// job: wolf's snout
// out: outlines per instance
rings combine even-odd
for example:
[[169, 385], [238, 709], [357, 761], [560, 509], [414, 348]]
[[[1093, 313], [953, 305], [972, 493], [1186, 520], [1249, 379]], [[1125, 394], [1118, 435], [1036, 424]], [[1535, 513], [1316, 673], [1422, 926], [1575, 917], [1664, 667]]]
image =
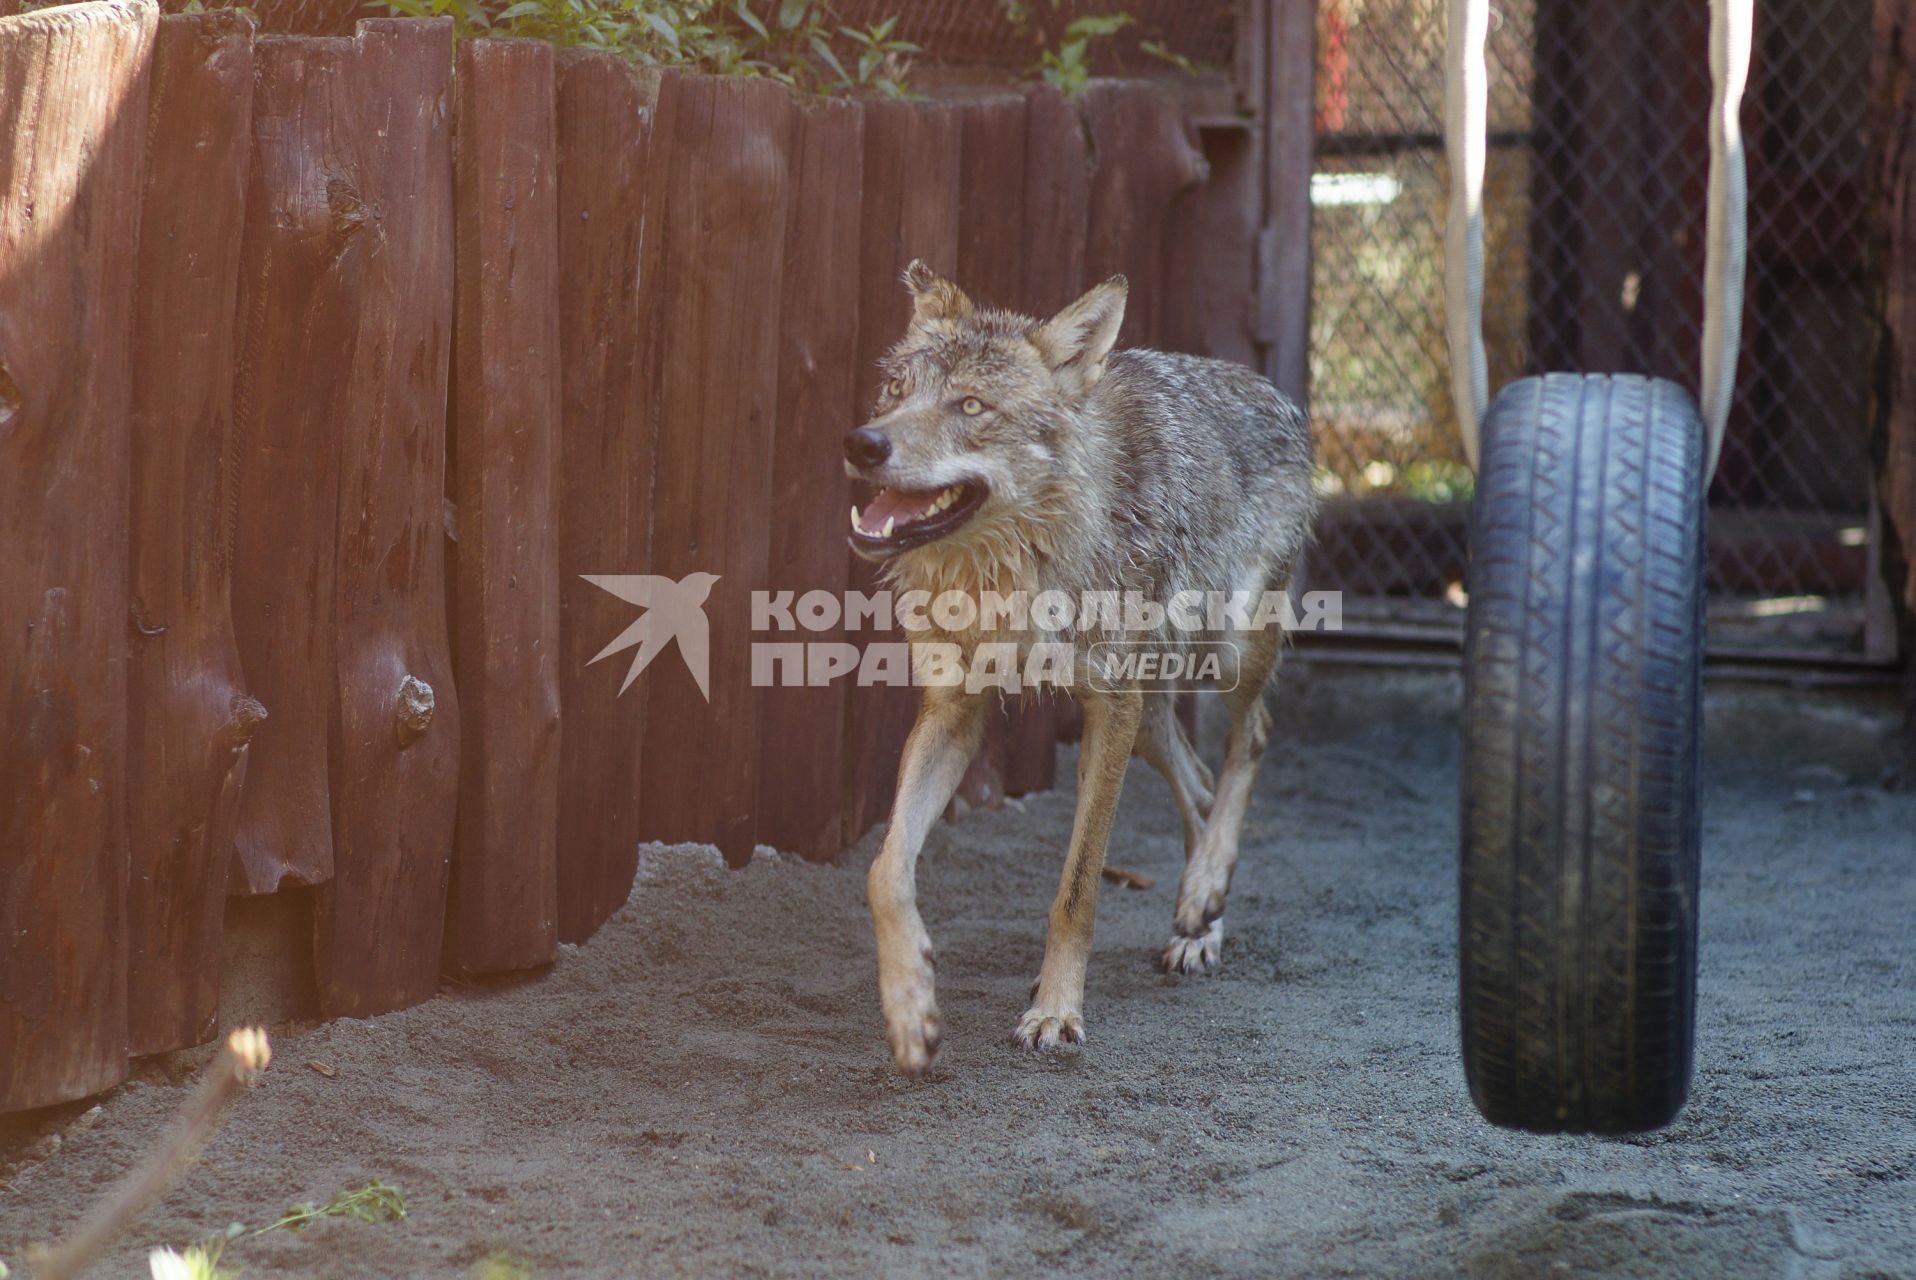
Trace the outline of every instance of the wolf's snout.
[[892, 452], [892, 442], [885, 433], [869, 426], [855, 428], [845, 437], [844, 450], [846, 458], [853, 466], [863, 469], [873, 468], [888, 460]]

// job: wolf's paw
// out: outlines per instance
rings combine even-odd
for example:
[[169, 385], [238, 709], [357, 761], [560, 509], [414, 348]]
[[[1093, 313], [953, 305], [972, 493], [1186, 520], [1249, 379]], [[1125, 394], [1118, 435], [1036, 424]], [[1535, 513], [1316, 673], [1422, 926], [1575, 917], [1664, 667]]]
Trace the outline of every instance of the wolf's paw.
[[1168, 974], [1194, 974], [1213, 971], [1221, 964], [1222, 920], [1219, 916], [1200, 935], [1191, 937], [1175, 935], [1159, 958], [1159, 966]]
[[1085, 1037], [1082, 1015], [1077, 1010], [1061, 1010], [1035, 1006], [1024, 1014], [1012, 1035], [1012, 1046], [1026, 1051], [1054, 1052], [1066, 1045], [1081, 1045]]
[[1209, 875], [1195, 858], [1187, 867], [1179, 891], [1174, 916], [1174, 930], [1181, 938], [1200, 939], [1223, 914], [1229, 887], [1229, 877]]
[[942, 1033], [942, 1021], [935, 1000], [935, 961], [929, 941], [920, 941], [915, 948], [881, 956], [880, 971], [881, 1001], [885, 1017], [887, 1038], [897, 1069], [908, 1078], [921, 1078], [928, 1070], [939, 1049]]
[[942, 1021], [935, 1004], [928, 1003], [918, 1009], [887, 1019], [887, 1037], [898, 1071], [909, 1078], [920, 1079], [926, 1074], [938, 1052], [942, 1036]]

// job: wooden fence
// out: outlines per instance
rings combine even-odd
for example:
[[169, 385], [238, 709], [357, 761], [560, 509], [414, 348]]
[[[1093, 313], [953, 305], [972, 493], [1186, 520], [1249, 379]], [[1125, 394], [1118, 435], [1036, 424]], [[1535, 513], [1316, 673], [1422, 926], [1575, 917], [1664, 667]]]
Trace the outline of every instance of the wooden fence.
[[[454, 42], [449, 21], [366, 20], [353, 38], [263, 36], [235, 12], [160, 17], [147, 0], [108, 0], [0, 20], [0, 1094], [4, 1111], [81, 1097], [124, 1078], [128, 1056], [199, 1044], [216, 1031], [225, 898], [312, 886], [311, 958], [323, 1014], [369, 1015], [426, 999], [442, 975], [534, 968], [593, 932], [628, 896], [641, 840], [706, 840], [741, 862], [758, 842], [826, 859], [883, 818], [914, 700], [908, 690], [751, 687], [749, 591], [872, 585], [846, 549], [840, 439], [873, 397], [874, 359], [903, 329], [902, 266], [920, 256], [999, 303], [1045, 313], [1114, 271], [1134, 282], [1125, 340], [1191, 348], [1246, 341], [1255, 174], [1232, 165], [1212, 175], [1178, 98], [1146, 83], [1099, 83], [1073, 102], [1044, 87], [960, 100], [853, 103], [799, 97], [770, 82], [634, 72], [613, 57], [516, 40]], [[580, 575], [712, 572], [710, 704], [671, 654], [621, 697], [625, 658], [588, 663], [636, 613]], [[1051, 785], [1060, 713], [1039, 703], [1006, 711], [965, 788], [974, 803]], [[1208, 308], [1172, 290], [1173, 274], [1214, 281]]]

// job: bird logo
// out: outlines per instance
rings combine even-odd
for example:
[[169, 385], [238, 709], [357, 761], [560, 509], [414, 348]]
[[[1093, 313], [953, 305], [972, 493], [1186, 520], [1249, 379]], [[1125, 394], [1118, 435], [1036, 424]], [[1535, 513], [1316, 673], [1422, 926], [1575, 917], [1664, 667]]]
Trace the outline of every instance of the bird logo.
[[719, 576], [705, 572], [695, 572], [678, 581], [657, 575], [581, 575], [585, 580], [624, 601], [641, 606], [645, 612], [589, 661], [588, 665], [635, 645], [639, 647], [620, 689], [622, 695], [668, 643], [676, 639], [683, 660], [703, 696], [709, 702], [709, 627], [703, 606]]

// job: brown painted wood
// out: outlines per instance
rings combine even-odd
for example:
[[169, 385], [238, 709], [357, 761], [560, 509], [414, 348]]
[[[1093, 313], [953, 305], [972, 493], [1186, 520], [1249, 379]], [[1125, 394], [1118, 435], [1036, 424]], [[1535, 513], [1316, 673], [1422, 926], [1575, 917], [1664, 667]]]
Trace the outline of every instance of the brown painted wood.
[[558, 468], [560, 406], [559, 270], [553, 47], [543, 41], [482, 39], [459, 42], [456, 81], [455, 158], [456, 290], [452, 489], [457, 506], [455, 660], [462, 730], [459, 808], [447, 913], [446, 963], [461, 972], [495, 972], [546, 965], [555, 957], [558, 889], [556, 857], [559, 741]]
[[158, 11], [149, 3], [102, 2], [0, 19], [0, 549], [0, 888], [0, 1111], [33, 1107], [85, 1096], [123, 1079], [126, 1065], [126, 881], [128, 862], [124, 789], [131, 303], [142, 179], [150, 62]]
[[[842, 437], [861, 419], [855, 397], [860, 217], [863, 187], [863, 113], [858, 104], [801, 98], [794, 112], [779, 354], [779, 425], [774, 439], [768, 591], [791, 591], [796, 599], [820, 591], [839, 602], [850, 573], [845, 551], [851, 488], [843, 467]], [[824, 685], [760, 690], [759, 841], [816, 860], [835, 858], [843, 843], [844, 720], [851, 682], [843, 678]], [[759, 640], [820, 644], [842, 643], [843, 625], [807, 630], [794, 612], [800, 630], [788, 635], [760, 634]]]
[[329, 1015], [363, 1016], [416, 1003], [437, 989], [445, 910], [447, 869], [457, 802], [460, 724], [448, 646], [444, 600], [447, 582], [442, 524], [448, 365], [453, 324], [452, 27], [450, 20], [364, 20], [350, 46], [349, 98], [336, 101], [329, 154], [339, 166], [330, 181], [335, 223], [348, 228], [338, 253], [358, 279], [358, 332], [338, 422], [340, 473], [335, 576], [336, 700], [329, 746], [336, 874], [315, 897], [315, 961], [321, 1007]]
[[131, 433], [130, 592], [134, 627], [129, 635], [127, 799], [130, 837], [128, 920], [128, 1049], [137, 1055], [204, 1043], [217, 1032], [224, 909], [233, 838], [252, 735], [264, 710], [244, 689], [232, 625], [225, 466], [231, 423], [239, 251], [251, 150], [253, 22], [235, 10], [162, 17], [154, 50], [148, 151], [135, 294]]
[[[962, 136], [960, 168], [959, 239], [955, 268], [957, 280], [980, 305], [1017, 309], [1027, 293], [1025, 267], [1027, 248], [1024, 227], [1026, 208], [1028, 107], [1023, 95], [998, 95], [965, 102], [961, 105]], [[1041, 184], [1053, 181], [1048, 175], [1034, 175]]]
[[233, 892], [265, 894], [287, 885], [316, 885], [333, 875], [334, 858], [327, 741], [334, 663], [333, 589], [340, 425], [345, 411], [345, 370], [353, 366], [365, 252], [356, 248], [368, 220], [348, 177], [338, 116], [350, 105], [350, 41], [264, 37], [255, 40], [252, 143], [241, 245], [237, 354], [230, 449], [233, 624], [247, 691], [268, 709], [253, 738], [234, 840]]
[[[1050, 317], [1077, 298], [1086, 286], [1085, 261], [1093, 164], [1084, 120], [1073, 103], [1054, 87], [1042, 85], [1027, 90], [1026, 170], [1022, 244], [1043, 248], [1025, 255], [1018, 309], [1039, 317]], [[1066, 693], [1045, 689], [1006, 709], [1014, 724], [1007, 729], [1006, 788], [1013, 795], [1052, 789], [1056, 784], [1056, 743], [1062, 735], [1076, 738], [1077, 705]]]
[[627, 900], [634, 878], [640, 831], [640, 761], [644, 737], [646, 680], [620, 694], [628, 661], [615, 657], [591, 666], [590, 660], [632, 622], [632, 607], [583, 580], [585, 574], [642, 574], [650, 571], [650, 498], [654, 446], [646, 357], [650, 324], [640, 280], [642, 206], [652, 121], [651, 95], [617, 55], [566, 49], [558, 54], [559, 310], [562, 376], [560, 454], [559, 571], [561, 732], [557, 826], [558, 938], [566, 942], [583, 942]]
[[1180, 101], [1166, 89], [1145, 81], [1094, 81], [1080, 99], [1097, 164], [1092, 178], [1085, 272], [1092, 283], [1123, 274], [1130, 285], [1120, 345], [1161, 347], [1168, 307], [1171, 229], [1183, 197], [1203, 184], [1207, 169]]
[[[861, 220], [856, 400], [861, 420], [877, 399], [879, 357], [902, 336], [912, 308], [900, 274], [914, 258], [949, 276], [957, 270], [963, 117], [959, 107], [937, 102], [874, 102], [866, 105], [864, 203]], [[854, 841], [887, 815], [903, 746], [916, 713], [917, 693], [908, 687], [853, 688], [847, 702], [844, 839]], [[872, 642], [903, 644], [903, 632], [894, 627], [886, 630], [863, 629], [849, 638], [862, 648]], [[871, 592], [880, 588], [870, 564], [853, 557], [850, 587]]]
[[1257, 242], [1262, 174], [1256, 136], [1250, 129], [1226, 128], [1203, 131], [1200, 138], [1210, 177], [1176, 205], [1169, 230], [1168, 292], [1165, 301], [1161, 340], [1167, 349], [1230, 360], [1261, 370], [1262, 360], [1257, 337]]
[[[1095, 82], [1080, 99], [1097, 164], [1092, 177], [1085, 271], [1091, 282], [1122, 274], [1130, 281], [1121, 345], [1163, 348], [1172, 345], [1173, 235], [1190, 201], [1208, 178], [1208, 166], [1180, 100], [1160, 85], [1136, 81]], [[1179, 698], [1179, 712], [1188, 729], [1195, 726], [1195, 705], [1192, 694]]]
[[[1014, 308], [1016, 299], [1026, 291], [1023, 278], [1026, 250], [1022, 227], [1025, 211], [1027, 106], [1022, 95], [989, 97], [963, 102], [957, 279], [975, 301], [988, 306]], [[1048, 726], [1015, 721], [993, 694], [994, 708], [987, 714], [982, 742], [954, 796], [951, 810], [1001, 807], [1009, 785], [1005, 773], [1010, 757], [1008, 735], [1015, 729], [1049, 739]]]
[[778, 386], [779, 324], [789, 178], [790, 91], [770, 81], [677, 75], [662, 82], [653, 135], [653, 177], [646, 190], [647, 263], [642, 276], [656, 292], [656, 447], [653, 572], [680, 584], [690, 603], [702, 593], [690, 575], [718, 574], [703, 604], [709, 643], [709, 688], [701, 693], [676, 642], [649, 667], [648, 728], [641, 771], [643, 832], [649, 839], [712, 842], [735, 864], [749, 858], [757, 836], [758, 694], [751, 682], [750, 594], [766, 581]]
[[1086, 285], [1085, 258], [1090, 212], [1090, 188], [1093, 163], [1084, 122], [1074, 105], [1058, 89], [1043, 84], [1027, 90], [1027, 118], [1022, 244], [1043, 249], [1026, 255], [1021, 275], [1024, 285], [1015, 302], [1017, 309], [1039, 317], [1051, 317], [1078, 297]]
[[1256, 64], [1263, 78], [1264, 228], [1258, 251], [1259, 337], [1266, 345], [1265, 375], [1300, 405], [1308, 406], [1308, 368], [1311, 265], [1311, 212], [1309, 185], [1314, 162], [1314, 130], [1317, 0], [1259, 0], [1266, 42]]

